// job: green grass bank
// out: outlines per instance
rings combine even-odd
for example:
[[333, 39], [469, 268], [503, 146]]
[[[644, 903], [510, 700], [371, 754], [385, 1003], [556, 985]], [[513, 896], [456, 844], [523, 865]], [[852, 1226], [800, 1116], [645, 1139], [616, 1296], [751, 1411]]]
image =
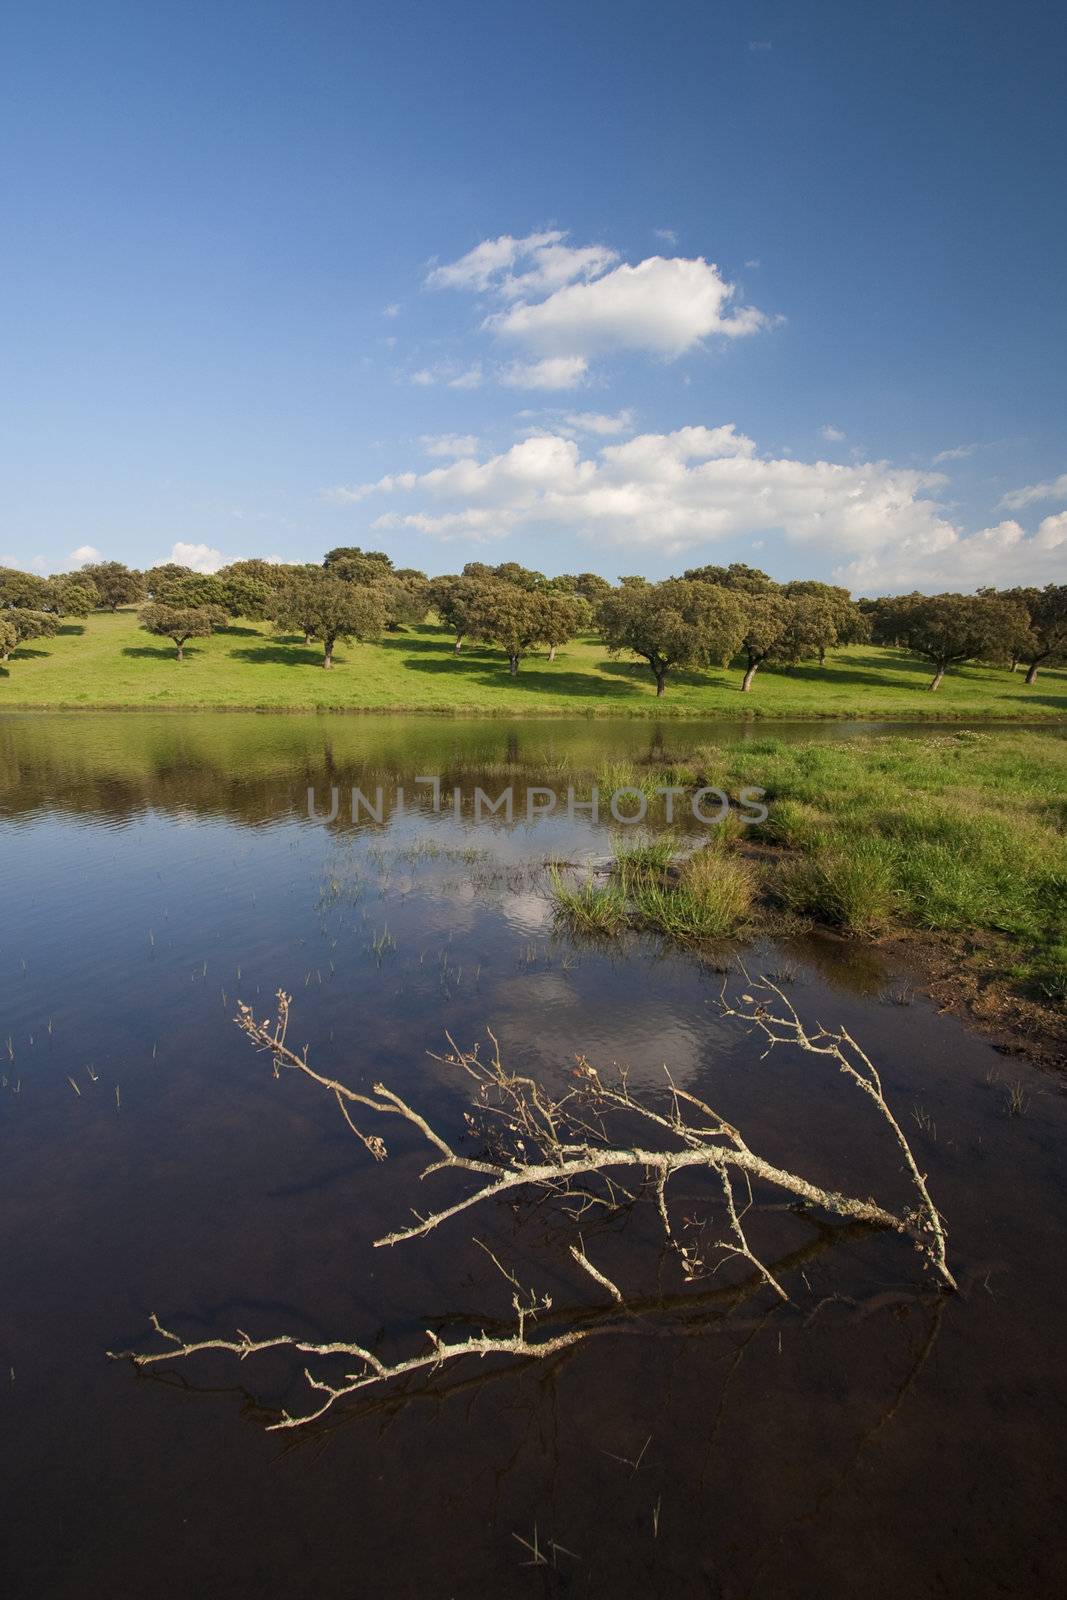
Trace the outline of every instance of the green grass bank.
[[596, 639], [576, 640], [559, 651], [553, 663], [544, 652], [528, 657], [513, 679], [499, 651], [467, 645], [457, 657], [447, 630], [426, 624], [366, 645], [338, 646], [333, 672], [323, 671], [321, 647], [275, 635], [268, 626], [245, 622], [186, 647], [186, 661], [177, 663], [172, 645], [141, 631], [134, 610], [67, 623], [56, 637], [20, 647], [0, 674], [0, 709], [270, 710], [300, 712], [412, 712], [444, 715], [783, 718], [851, 718], [885, 720], [1042, 720], [1067, 715], [1067, 671], [1045, 671], [1031, 688], [1006, 669], [974, 666], [952, 669], [935, 695], [928, 692], [931, 669], [895, 651], [862, 644], [835, 651], [824, 665], [761, 669], [750, 694], [742, 694], [740, 671], [680, 672], [671, 676], [665, 696], [657, 700], [651, 675], [643, 663], [613, 659]]
[[614, 869], [608, 877], [568, 879], [557, 873], [552, 886], [560, 916], [574, 929], [603, 935], [640, 927], [685, 943], [815, 926], [871, 942], [910, 936], [965, 963], [956, 969], [960, 993], [978, 1013], [1018, 1029], [1062, 1036], [1063, 1002], [1067, 995], [1067, 739], [1019, 730], [964, 731], [928, 738], [877, 738], [818, 744], [769, 739], [705, 748], [673, 766], [634, 765], [605, 774], [613, 786], [629, 781], [651, 794], [657, 786], [709, 784], [736, 795], [741, 788], [762, 788], [769, 815], [764, 823], [742, 828], [734, 819], [693, 855], [691, 839], [674, 850], [664, 836], [620, 844]]

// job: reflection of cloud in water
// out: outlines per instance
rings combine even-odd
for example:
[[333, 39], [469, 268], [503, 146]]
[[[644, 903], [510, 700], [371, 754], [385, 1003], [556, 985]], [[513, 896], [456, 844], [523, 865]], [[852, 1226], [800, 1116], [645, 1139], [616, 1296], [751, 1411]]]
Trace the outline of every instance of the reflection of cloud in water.
[[[634, 1085], [665, 1085], [664, 1063], [678, 1083], [692, 1086], [701, 1078], [711, 1055], [731, 1048], [737, 1042], [727, 1023], [713, 1016], [684, 1019], [676, 1014], [669, 1000], [650, 999], [639, 981], [632, 983], [628, 998], [613, 992], [610, 1005], [592, 1004], [579, 986], [558, 972], [546, 970], [496, 985], [493, 996], [493, 1026], [501, 1041], [536, 1053], [537, 1065], [548, 1074], [568, 1067], [577, 1054], [585, 1054], [603, 1072], [610, 1073], [615, 1064], [627, 1068]], [[631, 980], [640, 977], [631, 970]]]
[[508, 923], [526, 932], [538, 932], [550, 925], [553, 919], [553, 909], [547, 895], [535, 893], [517, 893], [506, 896], [502, 906], [503, 913]]

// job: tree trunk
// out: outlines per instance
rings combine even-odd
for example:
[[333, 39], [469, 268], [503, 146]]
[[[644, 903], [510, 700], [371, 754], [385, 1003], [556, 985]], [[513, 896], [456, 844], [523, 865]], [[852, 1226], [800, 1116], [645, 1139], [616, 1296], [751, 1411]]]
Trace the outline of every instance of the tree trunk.
[[1017, 671], [1019, 664], [1019, 657], [1013, 653], [1011, 659], [1010, 669], [1013, 674]]
[[940, 685], [944, 677], [945, 669], [944, 665], [938, 665], [933, 679], [929, 686], [930, 692], [936, 691]]
[[324, 642], [324, 668], [328, 670], [332, 669], [333, 663], [333, 655], [334, 641], [330, 639]]
[[819, 665], [821, 666], [825, 665], [826, 651], [824, 646], [820, 645], [819, 648]]
[[184, 660], [184, 641], [176, 641], [176, 654], [178, 662]]
[[656, 691], [657, 697], [663, 696], [665, 690], [666, 670], [660, 670], [655, 672], [656, 682]]
[[462, 634], [458, 634], [456, 640], [454, 650], [457, 655], [460, 653], [464, 635]]
[[512, 676], [517, 675], [519, 661], [519, 657], [516, 653], [509, 655], [509, 671]]
[[1036, 660], [1030, 665], [1026, 674], [1025, 681], [1026, 685], [1031, 685], [1036, 682], [1038, 671], [1038, 663]]
[[750, 661], [743, 678], [742, 687], [742, 692], [748, 692], [751, 690], [752, 682], [758, 668], [758, 662], [754, 661]]
[[557, 646], [553, 644], [550, 648], [548, 659], [550, 663], [555, 661], [556, 657], [556, 652]]
[[305, 631], [304, 640], [304, 645], [309, 647], [312, 642], [312, 637], [309, 632]]

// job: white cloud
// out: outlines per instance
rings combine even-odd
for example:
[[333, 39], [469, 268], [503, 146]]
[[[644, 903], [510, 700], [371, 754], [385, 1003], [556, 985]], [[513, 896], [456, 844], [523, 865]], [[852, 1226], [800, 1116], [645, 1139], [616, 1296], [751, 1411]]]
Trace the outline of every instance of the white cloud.
[[[736, 286], [724, 279], [716, 265], [702, 258], [652, 256], [633, 265], [620, 261], [617, 252], [603, 245], [573, 246], [561, 230], [549, 230], [518, 238], [508, 235], [483, 241], [455, 262], [434, 266], [425, 279], [428, 287], [467, 290], [505, 303], [486, 317], [481, 326], [502, 342], [521, 346], [530, 360], [507, 365], [497, 374], [503, 383], [518, 387], [574, 387], [593, 357], [620, 351], [635, 351], [672, 361], [713, 336], [737, 339], [769, 326], [771, 320], [756, 308], [740, 304]], [[430, 368], [412, 378], [417, 382], [432, 382], [437, 375]], [[657, 235], [673, 246], [674, 230], [656, 229]], [[571, 364], [552, 368], [550, 362]]]
[[587, 412], [568, 412], [561, 417], [557, 426], [558, 432], [588, 434], [600, 437], [610, 437], [631, 432], [634, 426], [635, 414], [632, 408], [625, 408], [614, 414]]
[[442, 434], [420, 436], [419, 442], [426, 454], [436, 457], [472, 457], [478, 453], [479, 439], [473, 435]]
[[516, 341], [543, 357], [587, 357], [615, 350], [635, 350], [674, 360], [712, 334], [740, 338], [767, 325], [765, 314], [749, 306], [730, 311], [736, 288], [722, 278], [716, 266], [702, 259], [652, 257], [633, 267], [624, 263], [592, 282], [572, 283], [537, 303], [522, 301], [488, 318], [485, 325], [501, 339]]
[[854, 589], [868, 592], [907, 591], [917, 587], [928, 592], [970, 590], [988, 586], [1007, 588], [1023, 583], [1038, 585], [1061, 580], [1067, 555], [1067, 511], [1044, 518], [1035, 533], [1029, 536], [1016, 520], [1007, 520], [967, 536], [948, 526], [932, 534], [909, 536], [837, 569], [834, 576]]
[[654, 236], [673, 246], [677, 243], [677, 235], [674, 229], [668, 228], [655, 228], [653, 231]]
[[444, 362], [431, 367], [424, 367], [408, 374], [408, 381], [415, 386], [430, 387], [440, 384], [459, 390], [470, 390], [480, 387], [483, 381], [483, 370], [480, 361], [468, 367], [460, 367], [454, 362]]
[[[455, 262], [432, 269], [426, 279], [427, 287], [465, 289], [483, 293], [492, 291], [510, 298], [521, 295], [550, 293], [575, 280], [595, 277], [618, 259], [617, 252], [602, 246], [573, 247], [566, 244], [567, 233], [551, 230], [516, 239], [509, 235], [482, 242]], [[516, 266], [524, 269], [516, 274]]]
[[978, 445], [973, 443], [946, 449], [936, 454], [933, 458], [932, 464], [936, 466], [950, 462], [965, 459], [973, 455], [978, 450]]
[[96, 547], [86, 544], [75, 549], [67, 556], [67, 562], [71, 568], [79, 568], [87, 564], [100, 562], [103, 558], [101, 553]]
[[466, 390], [478, 388], [482, 384], [483, 378], [481, 363], [476, 363], [448, 380], [448, 387], [455, 389]]
[[582, 356], [557, 356], [530, 363], [515, 362], [501, 371], [501, 382], [510, 387], [526, 389], [545, 389], [549, 390], [570, 389], [580, 386], [584, 381], [588, 368], [588, 362]]
[[1000, 507], [1011, 510], [1020, 510], [1044, 500], [1067, 500], [1067, 472], [1053, 480], [1024, 487], [1005, 494], [999, 503]]
[[846, 435], [843, 431], [831, 424], [826, 424], [821, 427], [820, 432], [823, 439], [829, 442], [838, 442], [844, 440]]
[[383, 307], [382, 315], [388, 318], [396, 318], [400, 313], [402, 308], [399, 303], [392, 303]]
[[173, 546], [168, 561], [185, 566], [199, 573], [210, 574], [229, 563], [229, 559], [218, 550], [201, 543], [176, 542]]
[[377, 494], [408, 503], [377, 518], [375, 528], [408, 528], [438, 539], [484, 540], [517, 531], [556, 528], [606, 545], [653, 548], [666, 556], [730, 539], [766, 537], [804, 551], [804, 565], [835, 561], [868, 562], [863, 575], [890, 568], [894, 551], [929, 559], [961, 538], [931, 494], [946, 481], [936, 473], [896, 468], [885, 462], [841, 464], [762, 456], [753, 440], [726, 425], [685, 427], [669, 434], [647, 433], [622, 442], [601, 445], [589, 454], [561, 432], [539, 432], [484, 462], [460, 461], [422, 473], [391, 474], [375, 483], [332, 492], [338, 501], [358, 501]]

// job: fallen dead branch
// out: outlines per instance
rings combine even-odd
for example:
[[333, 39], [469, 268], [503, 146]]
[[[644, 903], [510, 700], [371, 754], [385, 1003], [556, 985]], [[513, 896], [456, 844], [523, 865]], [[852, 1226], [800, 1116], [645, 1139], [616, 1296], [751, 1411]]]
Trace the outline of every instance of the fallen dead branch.
[[[363, 1131], [364, 1113], [397, 1119], [416, 1131], [434, 1154], [420, 1176], [424, 1180], [448, 1170], [478, 1179], [471, 1192], [374, 1241], [377, 1248], [426, 1237], [451, 1219], [491, 1200], [527, 1191], [559, 1202], [574, 1223], [598, 1211], [609, 1213], [647, 1193], [654, 1201], [666, 1248], [677, 1260], [685, 1283], [708, 1274], [730, 1257], [743, 1259], [783, 1303], [790, 1299], [782, 1277], [751, 1248], [744, 1221], [754, 1208], [753, 1179], [783, 1193], [794, 1203], [909, 1239], [942, 1289], [957, 1287], [948, 1265], [945, 1228], [870, 1058], [846, 1031], [808, 1030], [778, 987], [764, 978], [722, 1012], [763, 1032], [770, 1049], [785, 1044], [828, 1059], [872, 1101], [896, 1143], [916, 1199], [911, 1208], [895, 1209], [872, 1198], [825, 1188], [756, 1154], [733, 1124], [669, 1077], [662, 1104], [633, 1094], [625, 1073], [607, 1083], [585, 1057], [578, 1057], [569, 1088], [556, 1096], [540, 1081], [508, 1071], [492, 1033], [488, 1053], [461, 1049], [449, 1038], [450, 1051], [436, 1060], [470, 1081], [471, 1106], [464, 1116], [466, 1134], [478, 1138], [483, 1153], [468, 1156], [395, 1092], [378, 1082], [368, 1095], [322, 1073], [287, 1043], [291, 997], [279, 990], [275, 1017], [259, 1020], [241, 1003], [235, 1021], [258, 1049], [270, 1054], [275, 1075], [290, 1069], [309, 1079], [334, 1098], [348, 1126], [376, 1162], [387, 1160], [388, 1149], [380, 1133]], [[426, 1375], [467, 1356], [546, 1360], [596, 1335], [635, 1331], [624, 1290], [591, 1259], [580, 1232], [568, 1245], [569, 1256], [609, 1304], [597, 1320], [575, 1317], [552, 1330], [551, 1299], [524, 1287], [485, 1245], [481, 1246], [511, 1287], [511, 1326], [449, 1339], [426, 1329], [427, 1348], [392, 1362], [352, 1341], [314, 1342], [284, 1334], [258, 1339], [238, 1328], [236, 1339], [184, 1340], [151, 1316], [165, 1347], [157, 1351], [108, 1353], [146, 1367], [211, 1351], [223, 1351], [241, 1359], [285, 1347], [313, 1360], [320, 1371], [303, 1370], [316, 1404], [296, 1417], [284, 1411], [274, 1429], [297, 1428], [320, 1418], [343, 1398], [411, 1376]], [[722, 1193], [724, 1230], [709, 1245], [685, 1242], [687, 1231], [671, 1213], [670, 1184], [677, 1174], [695, 1169], [712, 1173]], [[332, 1381], [321, 1375], [320, 1364], [338, 1357], [355, 1367]]]

